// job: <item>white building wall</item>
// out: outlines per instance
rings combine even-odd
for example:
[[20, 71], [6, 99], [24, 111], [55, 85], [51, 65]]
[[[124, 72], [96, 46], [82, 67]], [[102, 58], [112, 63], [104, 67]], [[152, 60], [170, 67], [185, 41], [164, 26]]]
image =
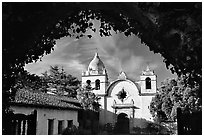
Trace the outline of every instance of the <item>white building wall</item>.
[[[121, 109], [116, 112], [116, 114], [122, 113], [126, 113], [131, 119], [131, 123], [134, 124], [129, 126], [133, 127], [137, 127], [135, 126], [143, 127], [145, 124], [145, 120], [152, 120], [152, 117], [150, 113], [149, 106], [153, 96], [142, 96], [140, 95], [137, 87], [132, 81], [128, 80], [124, 80], [124, 81], [117, 82], [111, 86], [110, 90], [111, 94], [107, 97], [107, 109], [106, 120], [108, 123], [112, 123], [114, 124], [116, 122], [117, 116], [116, 116], [113, 108], [112, 108], [114, 100], [116, 101], [116, 104], [130, 104], [132, 99], [134, 102], [134, 106], [138, 108], [135, 109], [134, 118], [131, 115], [132, 109]], [[119, 100], [117, 95], [119, 91], [121, 91], [122, 87], [127, 92], [127, 96], [123, 103]]]
[[48, 119], [54, 119], [54, 135], [57, 135], [58, 133], [58, 120], [64, 120], [64, 128], [68, 127], [67, 126], [67, 120], [73, 120], [73, 125], [78, 126], [79, 126], [78, 119], [78, 111], [76, 110], [59, 110], [55, 109], [41, 108], [30, 107], [16, 106], [11, 106], [11, 110], [12, 108], [14, 111], [14, 113], [18, 113], [29, 114], [34, 110], [37, 110], [37, 129], [36, 134], [39, 135], [48, 135]]
[[150, 104], [153, 97], [154, 96], [143, 96], [141, 97], [142, 103], [142, 112], [140, 113], [142, 113], [141, 117], [147, 119], [145, 120], [153, 121], [152, 115], [151, 115], [150, 111], [149, 107], [150, 109]]

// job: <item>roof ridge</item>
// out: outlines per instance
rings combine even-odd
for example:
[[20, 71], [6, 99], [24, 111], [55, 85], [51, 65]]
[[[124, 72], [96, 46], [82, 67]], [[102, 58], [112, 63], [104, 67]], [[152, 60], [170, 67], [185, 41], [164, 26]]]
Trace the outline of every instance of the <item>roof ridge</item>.
[[41, 92], [37, 92], [25, 90], [19, 90], [15, 97], [15, 100], [13, 101], [14, 105], [16, 102], [17, 104], [20, 103], [30, 105], [41, 105], [47, 107], [45, 106], [64, 108], [71, 108], [80, 109], [79, 107], [73, 104], [74, 103], [78, 103], [77, 100], [74, 100], [74, 101], [64, 97], [62, 98], [57, 95], [52, 95], [45, 93]]

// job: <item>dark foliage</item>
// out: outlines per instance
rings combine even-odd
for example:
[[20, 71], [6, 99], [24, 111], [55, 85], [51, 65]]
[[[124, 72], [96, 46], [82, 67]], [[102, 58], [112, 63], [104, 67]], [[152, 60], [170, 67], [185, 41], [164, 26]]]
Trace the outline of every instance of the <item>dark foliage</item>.
[[99, 112], [100, 108], [99, 99], [101, 98], [99, 97], [93, 93], [93, 89], [90, 87], [86, 85], [85, 86], [78, 89], [77, 92], [77, 99], [78, 99], [80, 103], [83, 108], [83, 109], [88, 110], [92, 110], [98, 112]]
[[133, 134], [140, 135], [169, 135], [171, 134], [169, 130], [165, 127], [159, 124], [153, 123], [148, 123], [146, 127], [144, 128], [137, 127], [133, 127], [134, 132], [136, 132]]
[[73, 126], [65, 128], [62, 133], [62, 135], [79, 135], [80, 133], [76, 126], [73, 125]]
[[80, 81], [75, 77], [71, 75], [64, 71], [64, 69], [59, 67], [60, 66], [54, 65], [56, 66], [50, 66], [50, 68], [49, 70], [44, 72], [41, 77], [40, 77], [43, 84], [41, 88], [42, 91], [46, 91], [46, 92], [50, 91], [55, 93], [59, 95], [67, 95], [65, 96], [76, 98], [77, 94], [76, 90], [79, 89], [80, 85]]
[[177, 108], [180, 107], [181, 107], [183, 112], [184, 111], [187, 113], [197, 112], [202, 110], [202, 104], [201, 99], [199, 95], [200, 87], [199, 85], [195, 85], [194, 87], [185, 86], [185, 83], [186, 77], [184, 76], [181, 77], [176, 79], [166, 79], [163, 83], [162, 81], [161, 85], [158, 89], [158, 91], [155, 96], [152, 100], [150, 106], [150, 111], [155, 121], [159, 122], [164, 121], [175, 121], [177, 117]]
[[39, 76], [34, 74], [31, 74], [27, 71], [25, 71], [21, 73], [20, 72], [15, 82], [15, 84], [14, 88], [17, 89], [23, 89], [23, 88], [25, 89], [38, 90], [42, 88], [43, 86], [42, 80]]

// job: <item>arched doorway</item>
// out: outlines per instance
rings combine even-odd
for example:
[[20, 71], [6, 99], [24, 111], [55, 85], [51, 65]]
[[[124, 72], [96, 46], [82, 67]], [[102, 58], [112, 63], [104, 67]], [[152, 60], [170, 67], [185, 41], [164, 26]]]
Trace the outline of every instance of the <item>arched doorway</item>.
[[116, 133], [119, 134], [129, 134], [129, 120], [128, 115], [124, 113], [120, 113], [117, 117], [116, 128]]

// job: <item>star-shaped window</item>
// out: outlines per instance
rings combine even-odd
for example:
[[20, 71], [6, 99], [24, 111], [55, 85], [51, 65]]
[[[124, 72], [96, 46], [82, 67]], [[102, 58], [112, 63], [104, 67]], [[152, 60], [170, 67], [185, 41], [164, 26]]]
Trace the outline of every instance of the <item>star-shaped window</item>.
[[117, 97], [118, 95], [118, 99], [119, 99], [123, 102], [126, 97], [127, 97], [127, 93], [124, 89], [124, 87], [122, 90], [118, 92]]

